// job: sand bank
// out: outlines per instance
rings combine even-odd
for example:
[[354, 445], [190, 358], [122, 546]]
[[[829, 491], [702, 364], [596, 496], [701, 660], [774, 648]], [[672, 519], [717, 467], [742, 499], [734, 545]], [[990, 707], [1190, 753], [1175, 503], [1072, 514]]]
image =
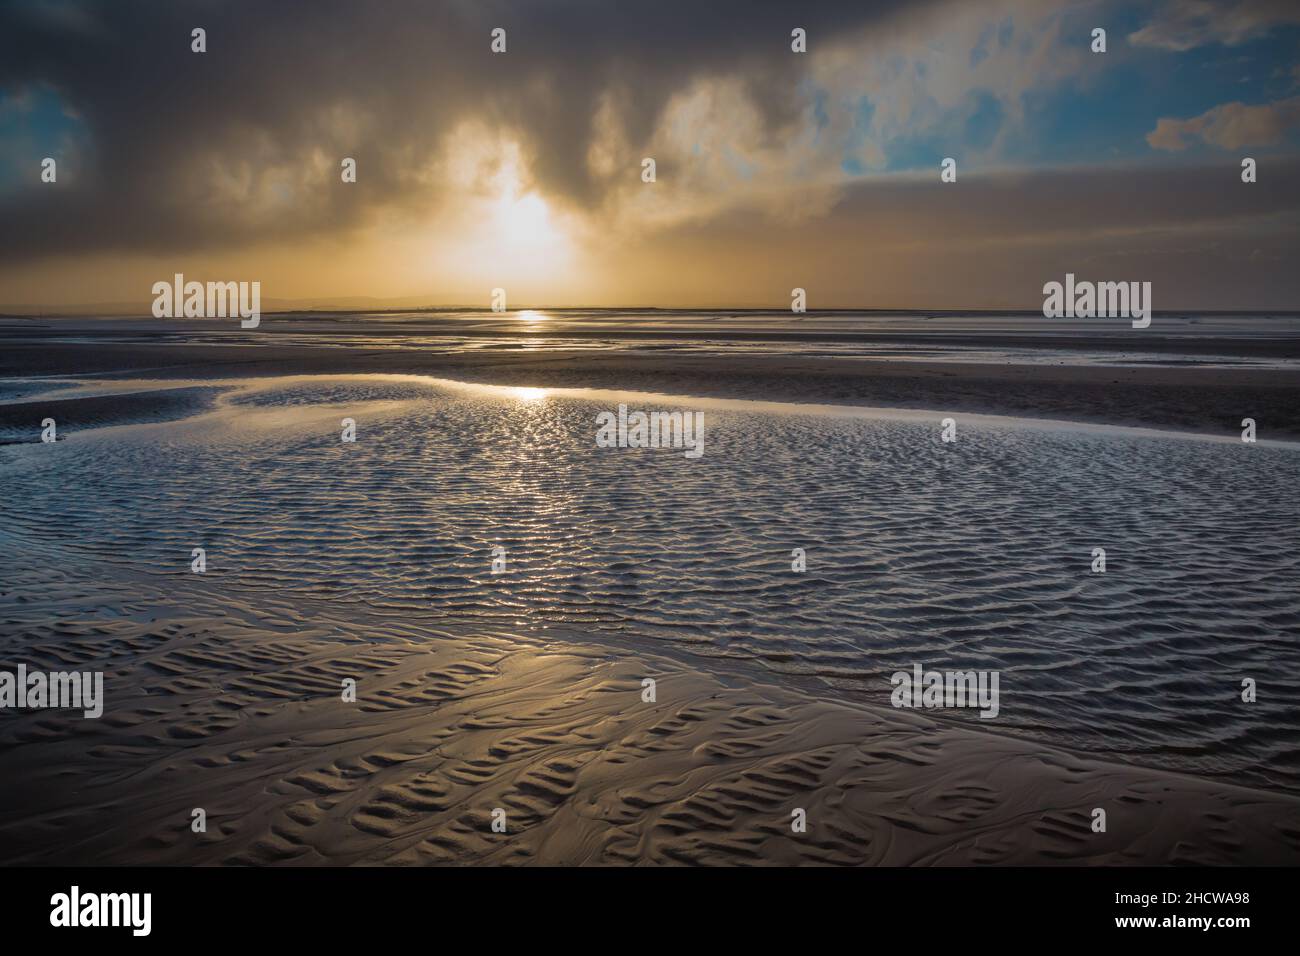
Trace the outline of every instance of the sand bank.
[[1218, 368], [1178, 364], [1142, 366], [1011, 364], [941, 361], [899, 361], [795, 355], [697, 354], [560, 349], [467, 350], [429, 348], [333, 347], [276, 343], [275, 333], [268, 333], [253, 345], [170, 343], [161, 338], [151, 344], [113, 342], [112, 338], [91, 342], [5, 341], [0, 353], [0, 376], [119, 375], [136, 378], [215, 378], [299, 374], [410, 373], [514, 386], [620, 389], [692, 395], [974, 412], [1197, 431], [1223, 435], [1239, 434], [1243, 417], [1256, 419], [1261, 437], [1300, 438], [1300, 369]]

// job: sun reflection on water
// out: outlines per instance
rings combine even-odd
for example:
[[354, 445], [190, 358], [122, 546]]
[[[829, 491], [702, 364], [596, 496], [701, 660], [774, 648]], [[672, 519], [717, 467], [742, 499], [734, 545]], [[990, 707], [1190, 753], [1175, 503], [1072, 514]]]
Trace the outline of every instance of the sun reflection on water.
[[510, 396], [521, 401], [529, 402], [538, 401], [545, 398], [548, 393], [547, 389], [532, 387], [509, 387], [508, 392]]

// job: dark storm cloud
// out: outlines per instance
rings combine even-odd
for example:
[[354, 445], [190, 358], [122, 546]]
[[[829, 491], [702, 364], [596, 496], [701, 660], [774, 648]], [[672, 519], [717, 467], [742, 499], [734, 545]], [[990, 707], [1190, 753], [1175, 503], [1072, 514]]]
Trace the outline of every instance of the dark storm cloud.
[[[668, 97], [702, 76], [738, 76], [752, 89], [770, 135], [776, 136], [795, 115], [799, 59], [788, 52], [791, 27], [804, 26], [814, 44], [867, 29], [902, 3], [730, 0], [699, 2], [343, 2], [129, 2], [97, 4], [11, 0], [0, 6], [0, 91], [49, 87], [83, 124], [88, 151], [62, 161], [58, 189], [22, 186], [0, 199], [0, 253], [10, 260], [64, 253], [232, 247], [250, 240], [336, 232], [360, 221], [369, 212], [418, 193], [413, 177], [460, 120], [472, 118], [518, 131], [542, 189], [581, 204], [599, 199], [585, 162], [601, 94], [615, 92], [632, 145], [645, 141]], [[340, 157], [355, 156], [363, 173], [353, 188], [290, 193], [274, 208], [262, 196], [233, 199], [208, 185], [226, 169], [236, 182], [251, 169], [306, 166], [314, 153], [327, 157], [336, 176]], [[364, 143], [342, 134], [339, 116], [361, 115]], [[491, 54], [488, 34], [497, 25], [508, 30], [509, 53]], [[199, 25], [207, 30], [207, 53], [190, 52], [190, 30]], [[31, 169], [35, 181], [41, 156], [10, 157], [10, 165]]]

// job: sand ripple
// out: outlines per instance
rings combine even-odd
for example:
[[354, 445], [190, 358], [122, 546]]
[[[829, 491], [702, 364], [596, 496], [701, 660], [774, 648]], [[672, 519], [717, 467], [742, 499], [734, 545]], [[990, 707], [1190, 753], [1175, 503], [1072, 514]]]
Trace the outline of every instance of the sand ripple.
[[[856, 706], [759, 680], [720, 661], [717, 675], [611, 638], [599, 653], [563, 637], [449, 632], [360, 612], [345, 604], [263, 595], [254, 601], [235, 600], [214, 581], [96, 577], [97, 569], [48, 551], [17, 588], [6, 560], [0, 600], [6, 658], [20, 652], [32, 665], [104, 668], [110, 706], [102, 721], [86, 721], [58, 712], [6, 714], [0, 721], [0, 859], [7, 863], [320, 864], [552, 863], [825, 864], [1300, 863], [1300, 799], [1162, 772], [1104, 763], [1005, 736], [977, 732], [915, 714]], [[345, 704], [337, 691], [344, 676], [358, 680], [358, 701]], [[1091, 809], [1108, 809], [1108, 832], [1091, 832]], [[207, 811], [207, 833], [189, 829], [195, 807]], [[656, 678], [657, 700], [643, 701], [641, 680]], [[791, 830], [795, 810], [807, 813], [807, 832]], [[490, 828], [496, 810], [505, 811], [506, 833]]]
[[[1036, 428], [963, 426], [958, 444], [940, 444], [937, 423], [709, 411], [706, 455], [695, 462], [669, 452], [595, 448], [593, 416], [606, 405], [566, 398], [522, 399], [360, 377], [265, 380], [187, 422], [77, 433], [57, 446], [11, 446], [0, 451], [5, 545], [15, 555], [42, 541], [114, 568], [186, 578], [191, 547], [209, 549], [207, 581], [234, 594], [289, 594], [326, 599], [403, 622], [543, 636], [561, 629], [598, 650], [617, 637], [643, 648], [685, 650], [795, 679], [817, 678], [848, 703], [887, 704], [889, 672], [912, 665], [1001, 669], [1003, 699], [999, 730], [1109, 757], [1291, 790], [1300, 788], [1300, 570], [1294, 542], [1300, 455], [1282, 448]], [[226, 685], [233, 691], [290, 696], [326, 686], [324, 672], [260, 678], [239, 660]], [[415, 689], [432, 703], [460, 687], [455, 674], [419, 674], [414, 685], [368, 699], [368, 708], [403, 707]], [[1244, 706], [1237, 697], [1243, 676], [1259, 681], [1259, 703]], [[491, 547], [507, 548], [509, 573], [490, 574]], [[339, 419], [357, 418], [359, 441], [339, 443]], [[1107, 548], [1108, 574], [1089, 574], [1090, 551]], [[808, 549], [808, 573], [789, 570], [793, 547]], [[203, 733], [199, 721], [177, 732]]]

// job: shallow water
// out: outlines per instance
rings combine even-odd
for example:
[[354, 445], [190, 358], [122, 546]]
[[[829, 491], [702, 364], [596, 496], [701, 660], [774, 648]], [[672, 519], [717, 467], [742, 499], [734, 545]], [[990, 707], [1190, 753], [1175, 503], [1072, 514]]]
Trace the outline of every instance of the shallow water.
[[1300, 314], [1157, 314], [1148, 330], [1134, 330], [1126, 319], [1048, 319], [1038, 314], [833, 312], [749, 311], [521, 309], [501, 313], [479, 310], [394, 312], [317, 312], [266, 314], [257, 330], [243, 330], [229, 320], [187, 320], [161, 324], [155, 318], [73, 318], [13, 320], [3, 331], [5, 341], [56, 344], [129, 344], [142, 348], [181, 345], [264, 346], [270, 336], [277, 345], [346, 349], [362, 348], [429, 353], [573, 351], [852, 358], [912, 362], [1129, 367], [1156, 366], [1293, 369], [1300, 367]]
[[[360, 602], [408, 622], [577, 633], [598, 644], [605, 633], [687, 653], [734, 658], [798, 679], [828, 680], [837, 695], [888, 706], [891, 672], [912, 667], [1001, 670], [999, 719], [980, 722], [973, 711], [951, 711], [954, 719], [1122, 759], [1300, 791], [1300, 570], [1295, 552], [1300, 451], [1155, 433], [958, 416], [958, 442], [939, 441], [939, 413], [880, 413], [657, 397], [624, 396], [632, 409], [705, 410], [705, 453], [692, 461], [679, 450], [597, 448], [595, 416], [618, 400], [610, 394], [461, 386], [411, 375], [265, 379], [230, 390], [213, 411], [179, 422], [80, 431], [61, 443], [0, 447], [0, 538], [13, 557], [35, 538], [138, 571], [187, 575], [192, 547], [207, 548], [209, 583]], [[1259, 701], [1245, 705], [1238, 696], [1245, 676], [1258, 681]], [[340, 418], [357, 420], [357, 442], [339, 442]], [[506, 548], [507, 573], [491, 574], [492, 546]], [[1090, 574], [1091, 550], [1106, 548], [1108, 572]], [[791, 571], [791, 549], [807, 549], [807, 573]]]

